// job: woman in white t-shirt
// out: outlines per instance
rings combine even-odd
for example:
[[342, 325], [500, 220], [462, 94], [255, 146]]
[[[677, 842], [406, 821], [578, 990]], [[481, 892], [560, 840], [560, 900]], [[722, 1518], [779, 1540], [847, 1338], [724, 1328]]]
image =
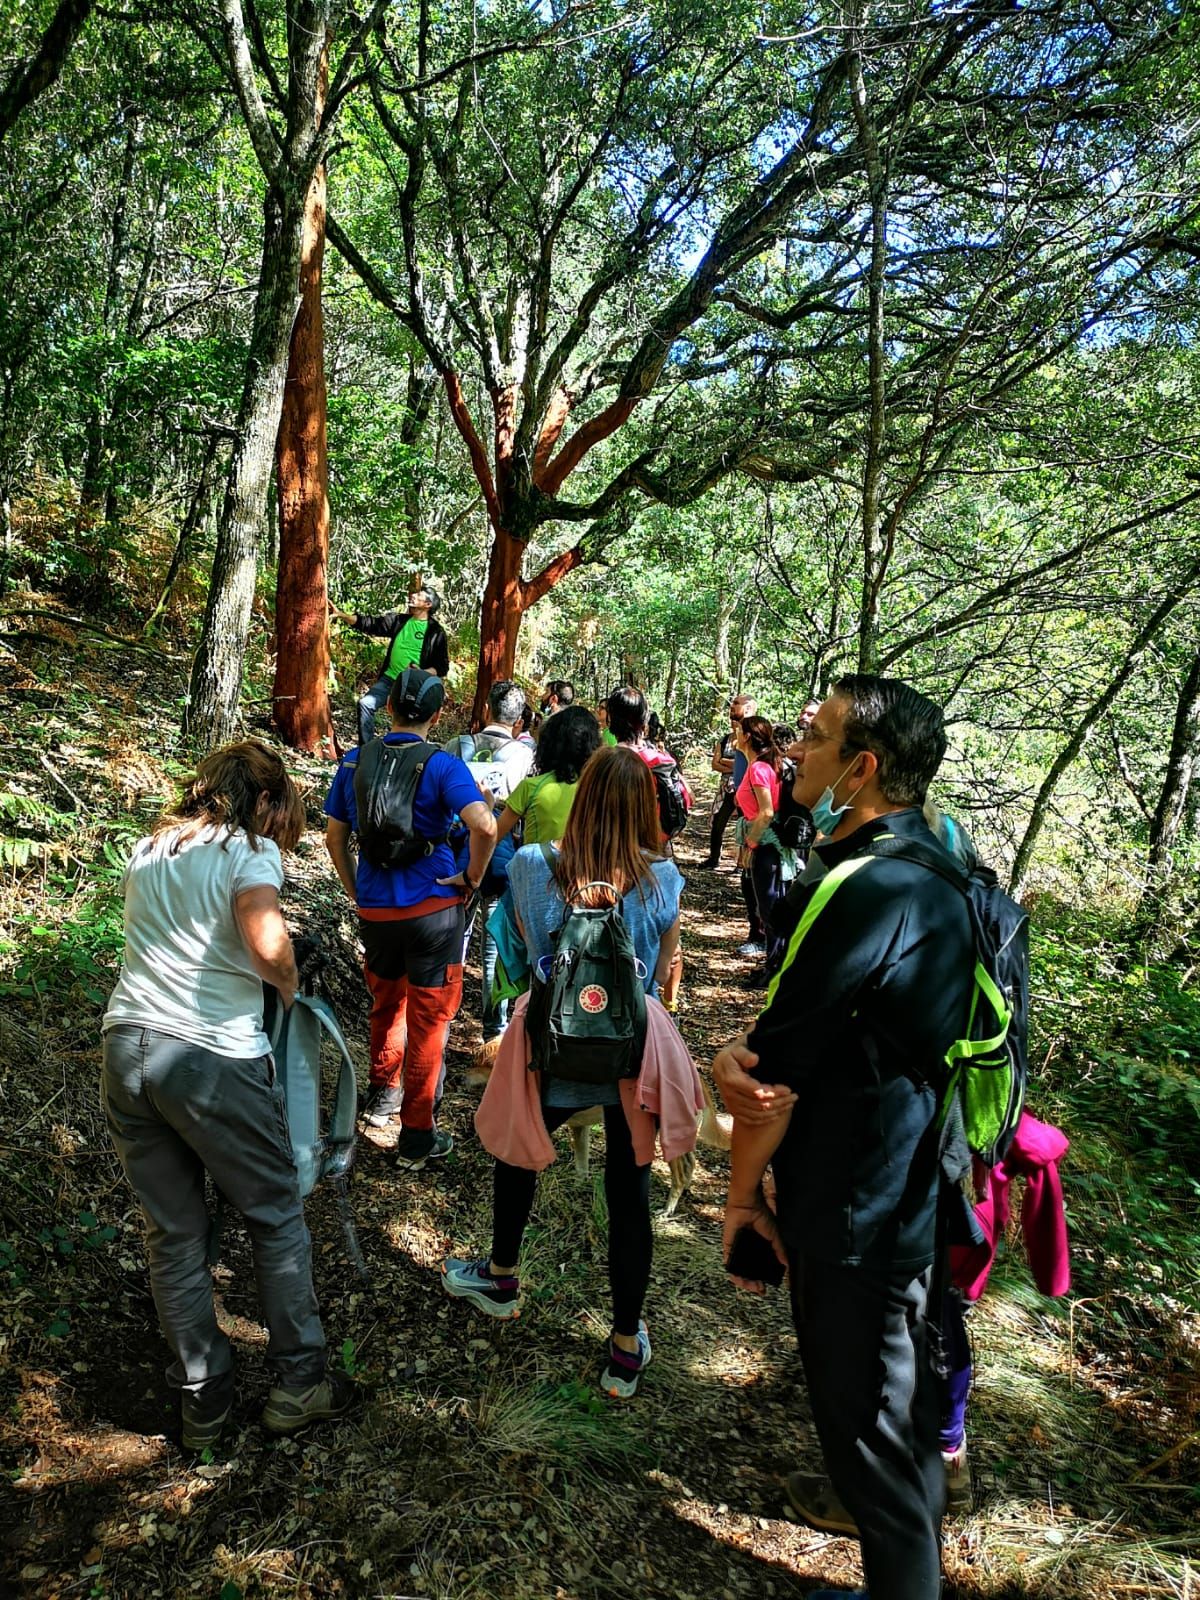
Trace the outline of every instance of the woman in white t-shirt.
[[263, 1025], [263, 983], [274, 986], [285, 1008], [294, 1002], [299, 974], [278, 902], [283, 876], [280, 848], [293, 849], [304, 828], [303, 805], [279, 755], [263, 743], [248, 741], [220, 749], [203, 760], [180, 800], [136, 847], [125, 873], [125, 943], [122, 970], [103, 1019], [102, 1100], [112, 1140], [144, 1214], [151, 1283], [160, 1324], [172, 1352], [167, 1381], [181, 1391], [183, 1446], [199, 1451], [215, 1443], [231, 1409], [233, 1384], [231, 1343], [217, 1326], [207, 1252], [206, 1172], [244, 1219], [252, 1242], [256, 1281], [269, 1335], [267, 1358], [275, 1380], [262, 1419], [272, 1431], [286, 1433], [347, 1411], [355, 1396], [347, 1379], [326, 1373], [325, 1341], [312, 1282], [310, 1252], [282, 1095]]

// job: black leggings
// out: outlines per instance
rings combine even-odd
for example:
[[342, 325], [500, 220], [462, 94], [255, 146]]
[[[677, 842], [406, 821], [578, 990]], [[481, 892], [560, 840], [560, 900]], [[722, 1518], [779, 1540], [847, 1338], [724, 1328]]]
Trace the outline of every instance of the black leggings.
[[720, 858], [725, 830], [735, 810], [735, 800], [732, 790], [723, 791], [713, 811], [710, 832], [710, 859], [715, 862]]
[[766, 844], [760, 844], [752, 854], [750, 871], [751, 887], [766, 947], [766, 970], [772, 977], [781, 963], [786, 949], [786, 943], [772, 927], [771, 916], [784, 891], [782, 876], [782, 862], [779, 851]]
[[[614, 1332], [626, 1336], [636, 1336], [649, 1279], [652, 1254], [652, 1231], [649, 1206], [650, 1165], [636, 1164], [629, 1125], [622, 1104], [603, 1107], [606, 1146], [605, 1189], [609, 1220], [608, 1269], [612, 1299]], [[518, 1264], [521, 1244], [536, 1190], [537, 1172], [496, 1161], [494, 1177], [494, 1212], [492, 1260], [506, 1266]], [[577, 1108], [542, 1106], [546, 1129], [551, 1134], [574, 1114]]]

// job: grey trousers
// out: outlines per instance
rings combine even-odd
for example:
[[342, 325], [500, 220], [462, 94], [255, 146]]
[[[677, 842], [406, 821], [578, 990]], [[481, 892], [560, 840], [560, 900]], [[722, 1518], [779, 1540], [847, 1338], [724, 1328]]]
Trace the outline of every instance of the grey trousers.
[[259, 1299], [269, 1333], [268, 1362], [278, 1385], [301, 1390], [321, 1381], [325, 1372], [325, 1341], [312, 1280], [310, 1242], [304, 1219], [281, 1089], [276, 1086], [272, 1058], [232, 1059], [148, 1028], [121, 1025], [104, 1035], [101, 1097], [112, 1140], [144, 1215], [152, 1291], [162, 1330], [173, 1355], [167, 1381], [195, 1398], [215, 1399], [232, 1387], [232, 1350], [216, 1321], [207, 1249], [209, 1223], [203, 1182], [206, 1169], [227, 1201], [242, 1214], [250, 1237]]

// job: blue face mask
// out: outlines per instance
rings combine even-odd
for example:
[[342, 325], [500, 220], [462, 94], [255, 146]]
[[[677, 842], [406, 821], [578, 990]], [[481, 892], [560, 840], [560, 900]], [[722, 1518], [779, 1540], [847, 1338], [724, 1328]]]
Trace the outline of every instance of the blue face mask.
[[828, 838], [836, 828], [842, 816], [851, 809], [852, 798], [840, 807], [834, 806], [834, 795], [836, 787], [855, 763], [856, 755], [832, 786], [827, 786], [811, 811], [815, 828]]

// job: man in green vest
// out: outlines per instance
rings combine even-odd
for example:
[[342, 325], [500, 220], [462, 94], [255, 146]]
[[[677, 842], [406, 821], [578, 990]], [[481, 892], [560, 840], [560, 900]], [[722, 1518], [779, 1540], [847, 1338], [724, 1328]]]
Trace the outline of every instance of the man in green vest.
[[391, 611], [378, 614], [349, 613], [332, 609], [331, 616], [370, 637], [388, 637], [388, 644], [377, 682], [358, 700], [359, 738], [363, 746], [374, 737], [376, 713], [387, 704], [393, 683], [407, 667], [418, 667], [445, 679], [449, 672], [448, 640], [445, 631], [434, 617], [440, 606], [440, 596], [428, 585], [416, 588], [409, 594], [407, 612]]

